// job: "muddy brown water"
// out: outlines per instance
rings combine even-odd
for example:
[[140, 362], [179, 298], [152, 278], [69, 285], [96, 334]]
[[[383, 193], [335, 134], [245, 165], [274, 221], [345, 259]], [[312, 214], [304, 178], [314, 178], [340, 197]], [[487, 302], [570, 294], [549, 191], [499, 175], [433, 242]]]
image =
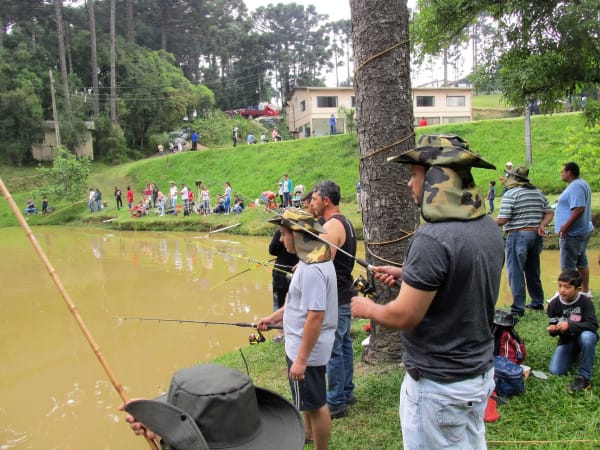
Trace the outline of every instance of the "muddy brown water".
[[[35, 228], [34, 233], [119, 382], [123, 385], [129, 397], [153, 397], [167, 390], [171, 375], [177, 369], [205, 361], [247, 344], [250, 328], [147, 322], [114, 319], [121, 317], [159, 317], [231, 322], [252, 322], [269, 313], [272, 307], [270, 271], [255, 261], [268, 261], [268, 238], [234, 236], [224, 233], [207, 236], [201, 233], [124, 232], [56, 227]], [[0, 377], [0, 449], [143, 449], [149, 446], [141, 439], [133, 436], [117, 408], [121, 401], [73, 318], [45, 268], [21, 228], [0, 229], [0, 321], [0, 345], [3, 367]], [[558, 252], [546, 251], [543, 255], [543, 282], [547, 293], [553, 292], [558, 271]], [[510, 304], [510, 295], [504, 277], [499, 304]], [[599, 285], [598, 271], [593, 270], [592, 287]]]

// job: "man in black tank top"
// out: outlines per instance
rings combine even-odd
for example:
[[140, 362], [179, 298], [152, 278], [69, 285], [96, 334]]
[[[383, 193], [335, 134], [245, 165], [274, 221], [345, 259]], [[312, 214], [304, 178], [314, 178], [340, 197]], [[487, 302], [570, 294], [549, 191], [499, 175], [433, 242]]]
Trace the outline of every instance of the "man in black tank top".
[[[324, 228], [328, 231], [321, 236], [332, 244], [331, 252], [337, 278], [338, 298], [338, 325], [331, 357], [327, 366], [328, 386], [327, 401], [332, 418], [340, 418], [347, 415], [347, 405], [355, 403], [353, 376], [353, 351], [350, 333], [351, 323], [350, 300], [357, 292], [353, 285], [352, 271], [354, 266], [354, 259], [347, 254], [355, 256], [357, 243], [354, 228], [348, 219], [340, 213], [339, 207], [340, 195], [340, 187], [332, 181], [327, 180], [319, 183], [313, 190], [311, 204], [312, 212], [318, 217], [322, 217], [325, 221]], [[336, 250], [341, 248], [344, 252]]]

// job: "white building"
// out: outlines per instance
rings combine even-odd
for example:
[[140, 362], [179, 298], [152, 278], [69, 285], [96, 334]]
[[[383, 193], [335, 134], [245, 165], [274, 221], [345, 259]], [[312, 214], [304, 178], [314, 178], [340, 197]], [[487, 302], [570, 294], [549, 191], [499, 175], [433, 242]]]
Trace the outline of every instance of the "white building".
[[[347, 132], [344, 118], [339, 116], [338, 107], [355, 108], [355, 93], [353, 87], [300, 87], [293, 90], [291, 98], [285, 107], [288, 123], [288, 129], [299, 138], [314, 136], [330, 135], [330, 128], [329, 121], [332, 114], [336, 115], [336, 126], [338, 134]], [[421, 87], [412, 89], [415, 127], [423, 117], [429, 125], [472, 121], [472, 89], [463, 87], [446, 87], [442, 88]]]

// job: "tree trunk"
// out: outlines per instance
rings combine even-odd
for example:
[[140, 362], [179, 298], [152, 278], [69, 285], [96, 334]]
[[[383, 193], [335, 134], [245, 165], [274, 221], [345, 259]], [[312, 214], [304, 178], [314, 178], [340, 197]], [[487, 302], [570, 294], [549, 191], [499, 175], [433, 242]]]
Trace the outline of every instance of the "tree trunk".
[[115, 26], [116, 0], [110, 0], [110, 111], [111, 123], [114, 127], [117, 123], [116, 98], [116, 56], [115, 43], [116, 37]]
[[58, 49], [61, 74], [62, 92], [64, 100], [64, 104], [66, 111], [70, 110], [70, 103], [68, 79], [67, 73], [64, 38], [64, 29], [62, 17], [62, 0], [54, 0], [55, 14], [57, 27]]
[[[402, 264], [407, 246], [407, 236], [419, 224], [419, 211], [413, 203], [407, 184], [410, 175], [410, 166], [386, 162], [387, 158], [414, 147], [414, 121], [412, 104], [410, 74], [410, 46], [408, 38], [409, 15], [406, 0], [351, 0], [352, 34], [354, 52], [357, 128], [361, 160], [359, 164], [362, 200], [363, 222], [367, 260], [373, 265]], [[403, 353], [399, 332], [386, 329], [372, 322], [371, 341], [364, 353], [364, 360], [370, 363], [399, 361]], [[377, 289], [381, 296], [378, 302], [387, 303], [397, 295], [397, 289], [390, 290], [377, 282]]]
[[90, 35], [91, 60], [92, 76], [92, 85], [93, 89], [92, 100], [93, 112], [94, 116], [98, 116], [100, 112], [99, 101], [99, 86], [98, 73], [97, 58], [96, 35], [96, 29], [94, 5], [94, 0], [88, 0], [87, 4], [88, 8]]
[[530, 167], [532, 163], [532, 152], [531, 129], [531, 109], [530, 105], [526, 105], [524, 113], [525, 138], [525, 150], [526, 162]]

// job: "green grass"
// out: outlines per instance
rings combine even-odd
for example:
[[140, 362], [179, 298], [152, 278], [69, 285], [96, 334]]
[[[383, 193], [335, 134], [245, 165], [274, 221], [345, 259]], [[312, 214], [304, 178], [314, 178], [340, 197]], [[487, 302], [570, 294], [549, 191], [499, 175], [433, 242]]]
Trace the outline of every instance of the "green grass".
[[[101, 188], [110, 206], [101, 214], [91, 217], [84, 198], [77, 205], [66, 205], [58, 199], [50, 199], [58, 208], [52, 215], [29, 217], [29, 223], [36, 225], [65, 223], [98, 224], [103, 220], [117, 218], [101, 226], [137, 230], [164, 229], [204, 231], [239, 222], [233, 233], [270, 235], [273, 228], [264, 224], [266, 214], [261, 208], [249, 208], [241, 215], [177, 218], [148, 216], [141, 219], [132, 219], [128, 212], [115, 212], [112, 191], [117, 184], [123, 191], [130, 182], [139, 200], [145, 180], [156, 182], [165, 190], [170, 180], [192, 185], [197, 178], [206, 183], [213, 195], [223, 192], [223, 183], [230, 180], [234, 191], [243, 194], [247, 200], [255, 198], [264, 190], [274, 190], [282, 174], [288, 172], [295, 184], [304, 184], [308, 189], [321, 179], [333, 179], [341, 185], [343, 196], [342, 209], [361, 230], [361, 222], [354, 205], [355, 184], [358, 177], [358, 150], [355, 136], [337, 136], [201, 151], [148, 159], [118, 166], [111, 166], [95, 163], [89, 185]], [[579, 449], [600, 448], [600, 414], [597, 391], [600, 384], [591, 391], [576, 396], [566, 393], [566, 387], [574, 378], [573, 373], [565, 377], [551, 377], [547, 380], [528, 378], [526, 393], [499, 407], [500, 421], [487, 426], [489, 448], [512, 449], [532, 448], [557, 449]], [[398, 394], [403, 371], [398, 365], [370, 366], [361, 361], [362, 349], [359, 344], [366, 335], [362, 328], [366, 321], [357, 321], [353, 324], [357, 404], [352, 406], [348, 417], [334, 422], [330, 448], [348, 450], [370, 448], [392, 449], [401, 447], [398, 413]], [[489, 181], [501, 175], [503, 165], [509, 159], [516, 165], [524, 162], [524, 127], [522, 118], [427, 127], [427, 132], [457, 133], [469, 141], [470, 147], [498, 166], [498, 171], [473, 170], [478, 186], [485, 190]], [[551, 202], [564, 187], [559, 177], [568, 126], [583, 127], [583, 121], [578, 114], [557, 114], [552, 116], [536, 116], [532, 118], [533, 144], [533, 163], [530, 174], [533, 183], [549, 194]], [[286, 379], [283, 346], [269, 342], [243, 349], [251, 375], [257, 384], [290, 396]], [[528, 312], [517, 328], [526, 342], [529, 356], [526, 363], [536, 370], [545, 371], [556, 342], [545, 333], [546, 319], [543, 314]], [[19, 206], [23, 205], [36, 183], [35, 170], [0, 167], [0, 175], [8, 185]], [[241, 354], [233, 352], [218, 359], [221, 363], [246, 371]], [[17, 225], [5, 202], [0, 202], [0, 226]], [[594, 195], [593, 210], [600, 211], [600, 196]], [[593, 380], [599, 380], [597, 356]], [[599, 247], [598, 238], [594, 237], [590, 247]], [[592, 186], [597, 193], [600, 186]]]
[[472, 104], [473, 108], [478, 109], [490, 109], [505, 110], [510, 108], [506, 105], [502, 99], [500, 94], [479, 94], [472, 96]]
[[[567, 387], [574, 379], [576, 372], [572, 372], [565, 376], [550, 376], [546, 381], [532, 376], [526, 379], [526, 392], [498, 406], [500, 421], [486, 425], [489, 448], [506, 449], [582, 449], [600, 448], [600, 410], [598, 406], [600, 387], [599, 381], [591, 391], [576, 395], [567, 392]], [[401, 366], [395, 364], [374, 366], [365, 364], [362, 360], [362, 348], [359, 343], [367, 336], [363, 328], [367, 321], [355, 319], [352, 329], [355, 359], [355, 392], [358, 402], [349, 408], [349, 414], [346, 418], [333, 421], [330, 448], [343, 450], [384, 449], [401, 449], [401, 437], [398, 413], [399, 390], [404, 371]], [[291, 399], [285, 369], [285, 358], [283, 345], [270, 342], [247, 347], [241, 350], [247, 362], [250, 375], [257, 385], [274, 390]], [[526, 342], [528, 356], [525, 363], [533, 369], [547, 373], [548, 364], [557, 341], [546, 333], [547, 317], [542, 312], [528, 312], [516, 328]], [[246, 366], [240, 352], [232, 352], [217, 359], [217, 362], [246, 372]], [[597, 354], [593, 380], [600, 380], [600, 374]]]
[[[295, 185], [302, 184], [308, 189], [322, 179], [333, 179], [341, 186], [343, 210], [360, 229], [361, 220], [355, 211], [355, 184], [359, 177], [357, 139], [355, 135], [333, 136], [254, 145], [212, 149], [151, 158], [112, 167], [95, 161], [89, 182], [90, 187], [99, 187], [110, 207], [101, 214], [91, 217], [85, 206], [85, 195], [81, 203], [73, 206], [64, 204], [60, 199], [50, 199], [50, 203], [57, 208], [56, 212], [46, 217], [30, 217], [30, 223], [35, 225], [64, 223], [67, 218], [79, 224], [117, 218], [107, 226], [124, 229], [189, 229], [195, 227], [199, 230], [239, 221], [243, 223], [238, 232], [246, 234], [270, 234], [262, 224], [265, 215], [249, 209], [238, 217], [222, 216], [205, 220], [197, 217], [186, 219], [179, 217], [132, 219], [127, 212], [116, 213], [112, 196], [115, 186], [119, 186], [123, 191], [130, 183], [138, 200], [146, 181], [158, 183], [165, 192], [171, 180], [191, 186], [198, 179], [208, 186], [213, 199], [224, 190], [224, 181], [231, 181], [234, 193], [242, 194], [248, 204], [266, 190], [276, 190], [278, 181], [284, 173], [288, 172]], [[523, 118], [514, 118], [426, 127], [426, 133], [456, 133], [466, 139], [472, 148], [497, 167], [496, 171], [474, 169], [473, 174], [478, 186], [485, 192], [490, 180], [498, 180], [506, 160], [521, 165], [525, 160]], [[564, 157], [562, 152], [567, 140], [567, 127], [581, 128], [585, 125], [579, 113], [532, 117], [533, 162], [530, 172], [532, 182], [550, 196], [560, 193], [565, 187], [559, 176]], [[38, 182], [34, 169], [20, 169], [2, 168], [1, 174], [9, 186], [18, 205], [23, 206]], [[0, 226], [15, 226], [16, 221], [4, 202], [0, 202]], [[598, 211], [599, 196], [593, 196], [594, 210]], [[594, 191], [600, 190], [600, 186], [591, 185]], [[502, 188], [499, 182], [496, 189], [500, 194]], [[35, 199], [39, 205], [42, 199]], [[418, 128], [417, 133], [425, 131]]]

